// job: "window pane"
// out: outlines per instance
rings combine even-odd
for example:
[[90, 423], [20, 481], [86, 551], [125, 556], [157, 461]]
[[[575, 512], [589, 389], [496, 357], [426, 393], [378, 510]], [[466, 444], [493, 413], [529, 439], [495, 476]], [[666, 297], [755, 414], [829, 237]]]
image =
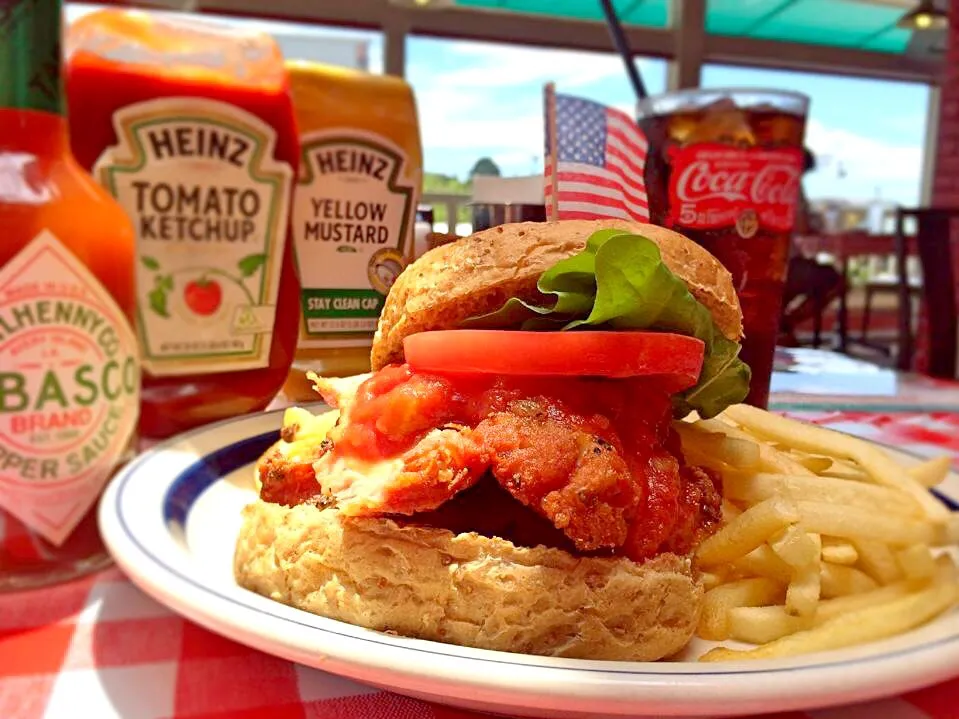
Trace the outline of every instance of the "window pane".
[[844, 200], [863, 205], [876, 205], [878, 201], [913, 206], [919, 205], [929, 89], [926, 85], [815, 74], [713, 65], [706, 65], [703, 72], [703, 86], [708, 87], [763, 87], [796, 90], [812, 98], [806, 136], [807, 144], [817, 157], [817, 169], [805, 176], [803, 184], [810, 198]]
[[[383, 46], [382, 33], [362, 30], [345, 29], [307, 24], [243, 18], [205, 13], [195, 16], [197, 20], [205, 20], [254, 29], [271, 34], [277, 40], [285, 59], [304, 60], [365, 70], [376, 73], [383, 73]], [[70, 2], [66, 6], [66, 18], [69, 23], [80, 16], [103, 6], [95, 4]], [[144, 10], [149, 13], [164, 14], [158, 11]]]
[[[416, 92], [424, 150], [424, 170], [465, 180], [479, 158], [490, 157], [504, 176], [537, 174], [543, 171], [544, 120], [543, 115], [543, 89], [546, 82], [555, 81], [557, 92], [576, 95], [619, 107], [634, 116], [635, 99], [620, 57], [614, 54], [568, 51], [497, 44], [412, 37], [407, 40], [407, 77]], [[660, 59], [641, 59], [638, 66], [651, 94], [664, 91], [667, 65]]]

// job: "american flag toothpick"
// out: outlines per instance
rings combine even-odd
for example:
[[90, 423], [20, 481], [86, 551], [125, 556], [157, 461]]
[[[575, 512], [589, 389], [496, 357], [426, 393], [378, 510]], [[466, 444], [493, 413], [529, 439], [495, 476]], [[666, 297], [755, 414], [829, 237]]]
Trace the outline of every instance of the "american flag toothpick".
[[645, 163], [648, 146], [645, 136], [635, 121], [623, 112], [586, 99], [557, 93], [552, 82], [545, 87], [546, 150], [545, 155], [545, 195], [549, 220], [615, 218], [648, 222], [649, 213], [645, 182]]

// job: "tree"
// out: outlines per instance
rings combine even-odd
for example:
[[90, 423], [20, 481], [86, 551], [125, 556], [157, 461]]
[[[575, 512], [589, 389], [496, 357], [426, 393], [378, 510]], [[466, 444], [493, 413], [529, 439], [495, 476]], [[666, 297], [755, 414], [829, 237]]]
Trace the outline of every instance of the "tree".
[[471, 183], [461, 181], [455, 177], [438, 173], [425, 172], [423, 180], [423, 193], [462, 194], [469, 194], [471, 190]]
[[490, 157], [483, 157], [476, 162], [469, 174], [470, 178], [477, 175], [501, 177], [500, 169]]
[[[468, 199], [471, 192], [471, 181], [464, 182], [455, 177], [438, 173], [425, 172], [423, 180], [423, 194], [444, 194], [461, 195]], [[448, 222], [445, 204], [440, 203], [433, 205], [434, 215], [434, 222], [441, 223]], [[470, 208], [464, 204], [460, 206], [456, 222], [469, 222], [471, 217]]]

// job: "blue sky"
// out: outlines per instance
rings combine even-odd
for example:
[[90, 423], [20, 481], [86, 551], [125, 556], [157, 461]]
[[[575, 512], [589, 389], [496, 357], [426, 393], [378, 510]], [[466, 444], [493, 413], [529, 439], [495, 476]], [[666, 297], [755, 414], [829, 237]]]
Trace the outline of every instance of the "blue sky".
[[[558, 91], [593, 99], [632, 113], [636, 102], [619, 57], [612, 53], [589, 53], [418, 37], [407, 39], [407, 76], [417, 96], [426, 170], [465, 178], [478, 157], [492, 156], [505, 175], [524, 175], [542, 172], [543, 120], [542, 86], [555, 81]], [[929, 88], [920, 85], [748, 68], [706, 66], [701, 80], [706, 87], [755, 86], [796, 90], [812, 97], [806, 140], [821, 160], [819, 169], [806, 177], [805, 186], [811, 198], [842, 198], [861, 202], [879, 198], [908, 205], [918, 204]], [[351, 62], [356, 54], [349, 41], [368, 43], [369, 69], [383, 72], [382, 36], [376, 33], [253, 20], [239, 22], [274, 33], [287, 55], [320, 61]], [[665, 90], [666, 64], [662, 60], [644, 59], [638, 65], [651, 94]], [[68, 5], [68, 17], [74, 17], [93, 6]]]
[[[407, 43], [407, 75], [416, 92], [421, 117], [426, 170], [463, 176], [478, 157], [490, 154], [506, 174], [524, 174], [541, 170], [542, 136], [542, 84], [553, 79], [559, 91], [594, 99], [633, 112], [634, 96], [617, 55], [517, 47], [413, 37]], [[915, 205], [919, 199], [922, 154], [929, 90], [923, 85], [883, 82], [856, 78], [707, 65], [701, 83], [707, 87], [753, 86], [797, 90], [812, 98], [806, 141], [820, 158], [820, 168], [805, 179], [810, 197], [833, 197], [861, 201], [877, 198]], [[666, 66], [662, 60], [640, 60], [640, 70], [651, 94], [665, 90]]]

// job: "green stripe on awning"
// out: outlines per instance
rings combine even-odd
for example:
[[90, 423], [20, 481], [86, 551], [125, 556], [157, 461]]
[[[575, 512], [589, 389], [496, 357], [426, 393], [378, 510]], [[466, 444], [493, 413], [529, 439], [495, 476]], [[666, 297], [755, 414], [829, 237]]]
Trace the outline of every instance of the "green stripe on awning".
[[[912, 32], [895, 28], [896, 20], [905, 13], [905, 8], [869, 2], [865, 0], [707, 0], [707, 31], [716, 34], [904, 54], [910, 41]], [[458, 5], [471, 8], [549, 16], [573, 20], [604, 21], [599, 0], [455, 0]], [[670, 21], [668, 0], [612, 0], [623, 24], [653, 28], [667, 28]]]

